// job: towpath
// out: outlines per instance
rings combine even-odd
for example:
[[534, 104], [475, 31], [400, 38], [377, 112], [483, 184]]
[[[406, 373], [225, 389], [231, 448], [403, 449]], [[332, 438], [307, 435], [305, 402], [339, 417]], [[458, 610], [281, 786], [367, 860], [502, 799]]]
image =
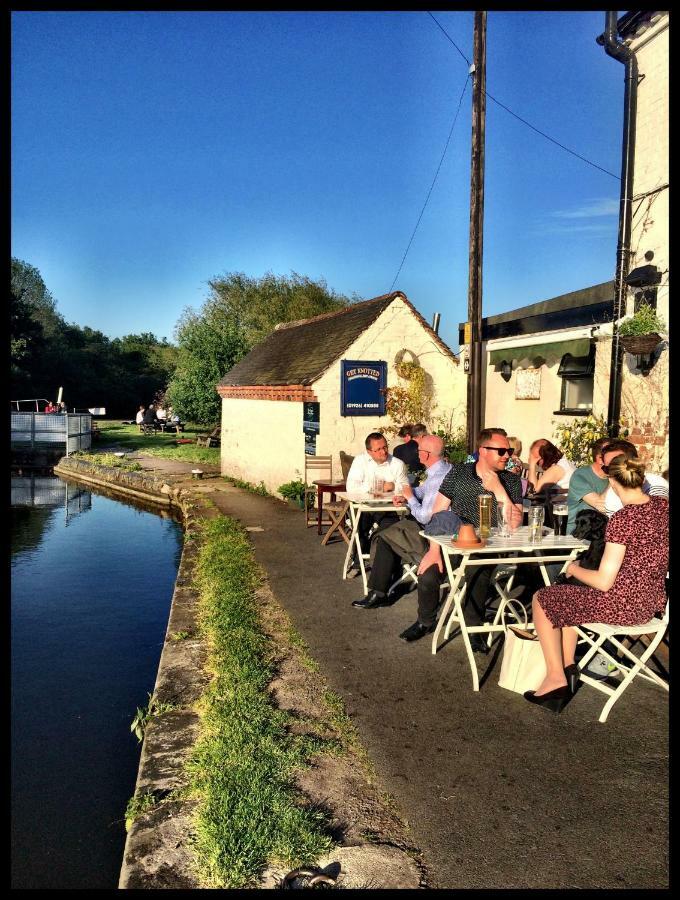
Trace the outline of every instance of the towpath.
[[[306, 529], [301, 513], [282, 502], [234, 488], [219, 477], [195, 483], [224, 513], [257, 530], [251, 533], [256, 558], [267, 574], [272, 589], [320, 665], [332, 689], [341, 695], [377, 772], [381, 788], [393, 796], [423, 854], [433, 888], [668, 888], [668, 701], [659, 688], [638, 680], [614, 708], [605, 724], [597, 722], [605, 697], [586, 686], [558, 717], [497, 686], [501, 655], [492, 653], [480, 663], [481, 691], [473, 693], [467, 659], [460, 641], [454, 640], [432, 657], [428, 638], [406, 645], [397, 635], [416, 618], [416, 594], [409, 594], [391, 607], [368, 611], [352, 608], [351, 601], [362, 595], [360, 580], [341, 581], [345, 542], [322, 546], [314, 528]], [[192, 465], [139, 456], [138, 462], [173, 481], [187, 477]]]

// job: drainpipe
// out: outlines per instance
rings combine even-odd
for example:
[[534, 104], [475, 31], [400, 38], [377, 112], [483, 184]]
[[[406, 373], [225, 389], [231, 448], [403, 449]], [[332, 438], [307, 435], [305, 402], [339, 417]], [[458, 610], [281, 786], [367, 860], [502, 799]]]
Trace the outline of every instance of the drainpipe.
[[623, 353], [617, 322], [626, 313], [626, 284], [624, 280], [629, 271], [635, 144], [636, 109], [638, 78], [638, 66], [634, 53], [624, 44], [617, 40], [617, 11], [607, 11], [603, 41], [605, 52], [625, 65], [625, 82], [620, 204], [615, 283], [615, 292], [612, 311], [613, 322], [612, 349], [607, 422], [609, 433], [612, 437], [618, 436], [621, 401], [621, 389]]

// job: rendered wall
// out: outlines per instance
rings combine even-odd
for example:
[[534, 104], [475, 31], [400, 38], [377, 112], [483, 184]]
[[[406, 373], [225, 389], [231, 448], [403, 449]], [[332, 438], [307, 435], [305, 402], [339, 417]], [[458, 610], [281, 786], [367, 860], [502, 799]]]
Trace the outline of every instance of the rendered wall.
[[[256, 484], [262, 481], [272, 493], [282, 484], [304, 475], [303, 406], [301, 402], [222, 398], [221, 472]], [[396, 298], [378, 318], [340, 357], [348, 359], [387, 361], [387, 386], [408, 385], [394, 372], [395, 357], [406, 348], [427, 372], [434, 407], [432, 416], [451, 416], [453, 429], [465, 426], [466, 384], [462, 367], [440, 347], [400, 298]], [[317, 437], [316, 455], [333, 455], [333, 476], [341, 477], [339, 450], [355, 455], [363, 451], [366, 434], [393, 425], [389, 417], [368, 416], [342, 417], [340, 413], [340, 358], [311, 386], [320, 405], [320, 433]], [[400, 440], [387, 438], [391, 447]]]

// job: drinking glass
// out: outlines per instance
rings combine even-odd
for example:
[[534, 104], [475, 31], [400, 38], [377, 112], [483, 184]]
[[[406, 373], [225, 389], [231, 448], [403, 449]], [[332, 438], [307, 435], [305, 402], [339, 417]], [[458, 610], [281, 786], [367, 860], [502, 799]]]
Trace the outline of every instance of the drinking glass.
[[544, 506], [533, 506], [528, 511], [529, 543], [541, 543], [543, 535], [544, 510]]
[[384, 487], [384, 479], [375, 477], [373, 481], [373, 488], [372, 493], [374, 497], [381, 497], [383, 493]]
[[552, 508], [554, 531], [555, 535], [566, 535], [567, 531], [568, 509], [568, 504], [561, 501], [554, 504]]
[[497, 503], [497, 523], [498, 527], [497, 532], [498, 536], [503, 537], [508, 537], [510, 533], [510, 526], [511, 508], [502, 503]]
[[488, 538], [490, 534], [491, 524], [491, 517], [493, 501], [492, 495], [488, 494], [483, 494], [478, 497], [479, 509], [479, 534], [480, 538]]

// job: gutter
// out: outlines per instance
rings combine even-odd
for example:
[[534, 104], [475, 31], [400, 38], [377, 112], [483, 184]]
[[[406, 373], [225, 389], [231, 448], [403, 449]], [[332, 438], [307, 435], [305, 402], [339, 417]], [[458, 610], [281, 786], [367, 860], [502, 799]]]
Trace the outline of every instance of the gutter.
[[612, 311], [613, 326], [607, 427], [611, 437], [618, 437], [621, 402], [621, 386], [623, 359], [623, 347], [620, 341], [618, 322], [626, 313], [626, 287], [625, 278], [629, 271], [632, 215], [638, 73], [637, 60], [632, 50], [617, 39], [617, 11], [607, 11], [604, 35], [597, 41], [604, 45], [605, 53], [625, 65], [625, 80], [620, 202], [615, 288]]

